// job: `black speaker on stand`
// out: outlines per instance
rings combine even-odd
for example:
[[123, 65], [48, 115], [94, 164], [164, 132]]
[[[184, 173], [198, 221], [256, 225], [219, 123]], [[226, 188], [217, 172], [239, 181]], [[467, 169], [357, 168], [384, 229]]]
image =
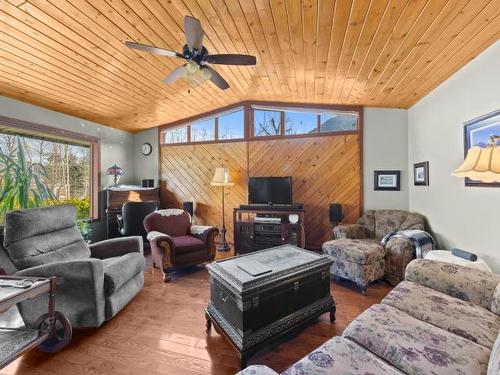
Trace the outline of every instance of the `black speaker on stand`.
[[336, 226], [337, 224], [342, 222], [343, 217], [342, 210], [342, 205], [338, 203], [333, 203], [329, 205], [329, 217], [330, 221], [332, 224], [332, 226]]
[[183, 202], [182, 205], [183, 210], [187, 212], [191, 215], [191, 220], [193, 223], [194, 208], [194, 204], [195, 203], [187, 201], [189, 202]]

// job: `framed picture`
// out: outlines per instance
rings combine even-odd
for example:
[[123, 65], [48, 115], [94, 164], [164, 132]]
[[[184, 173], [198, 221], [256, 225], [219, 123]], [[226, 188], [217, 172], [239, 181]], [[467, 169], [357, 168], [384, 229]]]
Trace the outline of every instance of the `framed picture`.
[[420, 162], [422, 163], [418, 163], [414, 164], [414, 185], [417, 186], [428, 186], [429, 184], [429, 162]]
[[380, 191], [400, 191], [400, 171], [375, 171], [374, 180], [374, 189]]
[[[474, 146], [485, 147], [487, 146], [491, 135], [500, 135], [500, 110], [498, 110], [464, 123], [464, 159], [470, 147]], [[472, 180], [468, 178], [465, 178], [465, 186], [472, 186], [500, 187], [500, 182], [488, 183]]]

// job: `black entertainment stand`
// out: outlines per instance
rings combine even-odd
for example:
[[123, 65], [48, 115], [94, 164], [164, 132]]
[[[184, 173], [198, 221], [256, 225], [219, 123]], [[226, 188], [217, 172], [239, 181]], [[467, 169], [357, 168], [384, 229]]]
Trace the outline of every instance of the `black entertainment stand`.
[[236, 254], [243, 254], [255, 251], [287, 244], [305, 248], [305, 213], [304, 209], [284, 206], [242, 206], [238, 209], [234, 209], [233, 216], [235, 250]]

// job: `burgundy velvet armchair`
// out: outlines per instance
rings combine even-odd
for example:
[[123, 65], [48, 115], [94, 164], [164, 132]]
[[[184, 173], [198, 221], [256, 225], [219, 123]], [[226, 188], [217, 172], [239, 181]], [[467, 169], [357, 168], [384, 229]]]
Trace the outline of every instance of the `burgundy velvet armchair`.
[[219, 232], [217, 228], [211, 226], [191, 225], [191, 217], [189, 213], [181, 209], [163, 209], [151, 213], [145, 217], [144, 224], [147, 234], [147, 238], [150, 243], [153, 263], [153, 267], [158, 268], [161, 270], [164, 281], [169, 281], [174, 267], [185, 267], [199, 264], [213, 260], [215, 256], [215, 238]]

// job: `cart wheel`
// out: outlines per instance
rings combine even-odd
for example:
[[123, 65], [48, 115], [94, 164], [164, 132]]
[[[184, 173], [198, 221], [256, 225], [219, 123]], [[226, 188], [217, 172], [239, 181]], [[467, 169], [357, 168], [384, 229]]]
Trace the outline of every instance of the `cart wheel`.
[[[72, 329], [71, 324], [65, 315], [55, 310], [54, 315], [55, 320], [54, 322], [55, 326], [52, 331], [52, 334], [44, 341], [38, 345], [38, 349], [43, 352], [50, 353], [54, 353], [59, 351], [70, 343], [72, 335]], [[41, 316], [37, 321], [35, 326], [38, 326], [40, 330], [47, 331], [51, 330], [50, 316], [48, 313]]]

